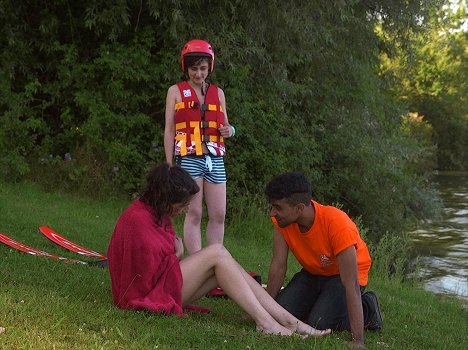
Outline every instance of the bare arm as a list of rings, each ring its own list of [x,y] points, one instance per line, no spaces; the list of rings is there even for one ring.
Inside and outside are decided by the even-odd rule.
[[[166,162],[171,165],[173,164],[174,150],[175,123],[175,106],[177,98],[178,90],[177,86],[173,84],[168,90],[166,98],[165,117],[164,143],[165,154],[166,158]]]
[[[269,294],[275,299],[282,286],[287,269],[287,263],[289,248],[286,242],[280,232],[275,228],[273,235],[273,254],[270,266],[268,277],[268,284],[266,289]]]
[[[222,136],[226,138],[234,136],[233,135],[233,131],[229,123],[228,116],[227,118],[226,102],[224,93],[222,89],[218,88],[218,94],[220,102],[224,115],[224,122],[223,126],[219,128],[219,130]]]
[[[346,299],[351,332],[353,338],[352,345],[356,347],[364,347],[364,325],[362,304],[360,288],[358,281],[358,270],[357,265],[356,250],[355,246],[351,246],[338,254],[338,261],[341,280],[346,290]]]

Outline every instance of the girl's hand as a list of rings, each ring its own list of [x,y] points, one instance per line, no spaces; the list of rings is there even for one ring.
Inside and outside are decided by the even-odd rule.
[[[184,251],[184,247],[182,238],[176,236],[174,241],[175,253],[175,254],[179,260],[183,257]]]
[[[227,124],[228,125],[223,125],[220,127],[218,129],[223,137],[226,138],[232,137],[234,132],[233,129],[233,128],[231,125]]]

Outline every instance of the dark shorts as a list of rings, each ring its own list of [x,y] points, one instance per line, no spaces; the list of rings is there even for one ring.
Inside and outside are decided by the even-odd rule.
[[[350,330],[346,300],[346,292],[339,275],[331,276],[319,276],[313,275],[303,269],[300,272],[296,273],[291,281],[280,293],[276,299],[278,303],[282,306],[297,318],[318,329],[346,330]],[[361,293],[364,291],[365,287],[361,287]]]

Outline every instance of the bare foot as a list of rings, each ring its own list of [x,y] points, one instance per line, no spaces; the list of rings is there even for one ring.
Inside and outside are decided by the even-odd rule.
[[[318,337],[327,335],[331,333],[331,329],[321,330],[319,330],[303,322],[299,321],[296,323],[287,325],[286,327],[291,330],[305,336],[305,337],[314,336]]]
[[[256,329],[260,332],[267,334],[279,335],[284,336],[291,336],[293,333],[293,331],[285,327],[284,327],[278,323],[267,326],[263,326],[257,325]]]
[[[315,328],[311,327],[311,331],[307,334],[301,333],[299,334],[303,334],[305,338],[309,337],[310,336],[319,337],[328,335],[331,333],[331,329],[321,330],[319,330]]]
[[[5,328],[4,327],[0,327],[0,334],[5,332]]]

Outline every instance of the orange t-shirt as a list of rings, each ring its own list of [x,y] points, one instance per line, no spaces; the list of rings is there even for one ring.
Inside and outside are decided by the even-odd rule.
[[[356,226],[346,213],[335,207],[331,206],[324,206],[312,200],[311,202],[315,210],[315,218],[312,227],[305,233],[302,234],[297,224],[292,224],[281,229],[277,224],[276,219],[272,216],[272,220],[277,230],[281,233],[290,249],[301,265],[310,273],[314,275],[326,276],[339,275],[339,268],[337,255],[347,248],[354,245],[356,250],[358,269],[358,279],[361,286],[367,285],[368,281],[368,274],[371,264],[371,260],[367,246],[360,236]]]

